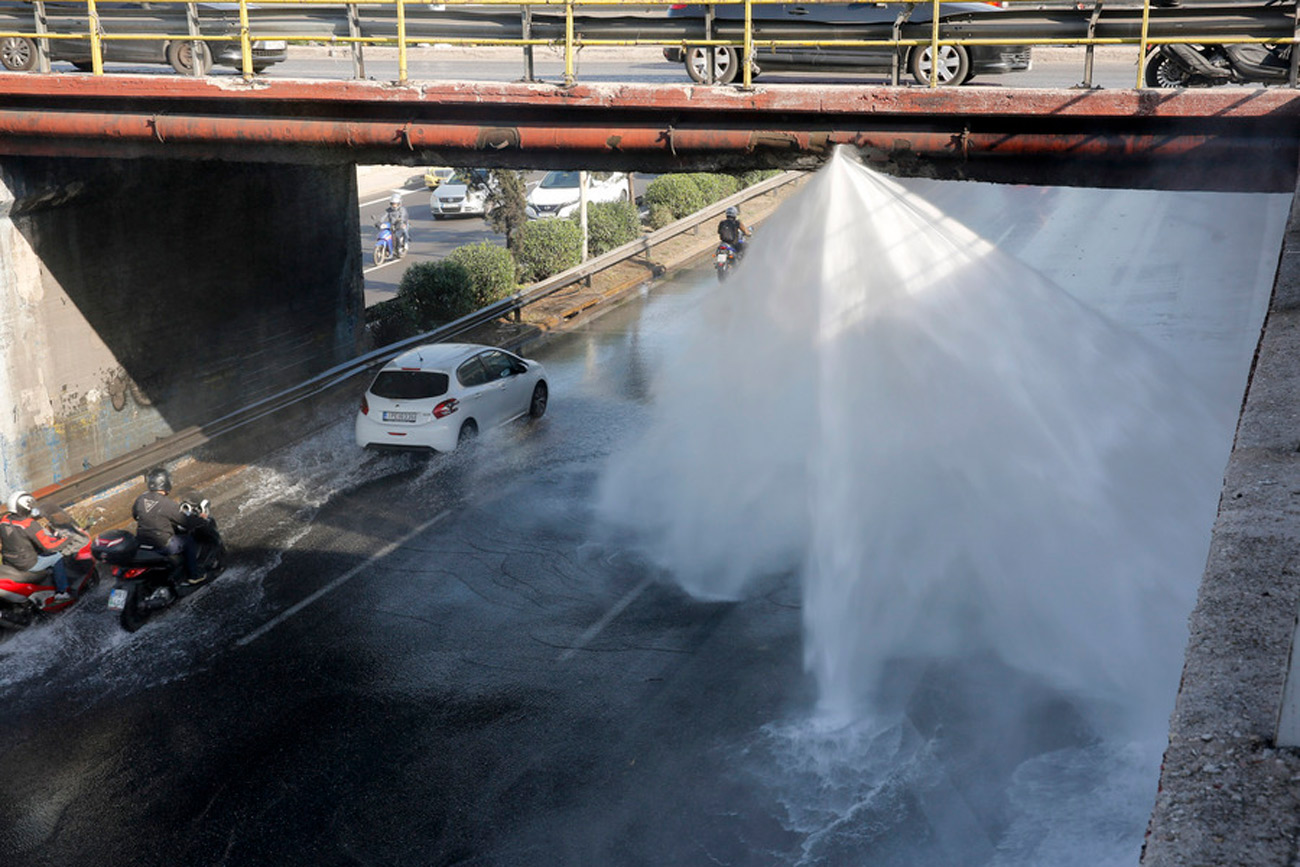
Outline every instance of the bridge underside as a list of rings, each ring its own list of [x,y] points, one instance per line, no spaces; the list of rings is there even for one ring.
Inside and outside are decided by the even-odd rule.
[[[834,145],[856,146],[870,164],[899,175],[1047,184],[1154,188],[1292,191],[1300,133],[1300,93],[1287,89],[1123,90],[1032,90],[971,87],[944,89],[843,86],[715,87],[685,85],[489,83],[258,80],[254,82],[132,76],[8,76],[0,84],[0,155],[232,160],[329,164],[439,164],[529,168],[631,169],[649,171],[816,167]]]

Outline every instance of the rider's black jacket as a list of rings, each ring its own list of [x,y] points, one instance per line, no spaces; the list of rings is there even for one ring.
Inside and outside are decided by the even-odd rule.
[[[177,532],[185,532],[202,524],[202,519],[197,515],[186,516],[177,503],[161,492],[150,491],[138,497],[133,505],[133,516],[137,523],[137,537],[140,544],[158,548],[165,546]]]

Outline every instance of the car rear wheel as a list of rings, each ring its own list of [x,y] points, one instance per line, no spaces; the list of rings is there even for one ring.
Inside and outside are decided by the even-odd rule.
[[[534,388],[529,407],[529,416],[533,419],[537,419],[543,416],[546,412],[548,401],[548,388],[545,382],[538,382]]]
[[[199,64],[199,73],[206,76],[212,67],[212,56],[206,43],[200,41],[196,52],[195,43],[190,41],[169,43],[166,52],[166,58],[176,72],[183,75],[193,75],[196,57]]]
[[[0,64],[10,71],[28,71],[35,67],[37,59],[37,52],[34,43],[27,38],[10,36],[0,40]]]
[[[476,423],[472,420],[468,420],[461,427],[458,435],[457,446],[459,448],[468,444],[478,437],[478,428]]]
[[[954,86],[962,84],[969,78],[971,69],[969,56],[965,48],[959,45],[943,45],[938,47],[938,59],[936,81],[939,86]],[[929,86],[931,78],[933,47],[928,45],[914,47],[909,58],[909,68],[914,79],[920,84]]]
[[[727,84],[736,80],[739,68],[739,59],[736,50],[728,45],[714,49],[714,83]],[[707,83],[709,70],[709,48],[698,46],[687,49],[684,62],[689,78],[698,83]]]

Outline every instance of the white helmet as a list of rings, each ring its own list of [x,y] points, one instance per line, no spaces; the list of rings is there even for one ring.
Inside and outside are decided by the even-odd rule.
[[[390,205],[400,205],[402,200],[401,194],[394,193],[390,196],[389,201]]]
[[[33,496],[27,491],[18,490],[12,493],[7,501],[8,511],[23,516],[39,517],[41,513]]]

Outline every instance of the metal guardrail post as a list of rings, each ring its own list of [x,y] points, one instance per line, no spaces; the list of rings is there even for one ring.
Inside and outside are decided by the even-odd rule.
[[[752,62],[755,50],[753,42],[752,0],[744,0],[744,24],[743,45],[741,61],[743,73],[742,87],[747,90],[752,88]]]
[[[1086,46],[1085,53],[1085,63],[1084,76],[1081,86],[1085,88],[1091,88],[1094,63],[1095,45],[1092,41],[1095,37],[1096,27],[1103,5],[1102,0],[1095,1],[1088,23],[1087,37],[1089,41]]]
[[[524,81],[533,82],[535,77],[534,46],[527,43],[524,47]],[[524,5],[521,12],[521,31],[523,39],[528,40],[532,39],[532,9],[531,5]]]
[[[892,37],[896,44],[891,57],[891,67],[890,82],[892,86],[898,86],[900,82],[900,73],[902,49],[897,43],[901,38],[901,27],[910,16],[912,6],[904,6],[897,15],[894,21],[892,29]]]
[[[939,42],[940,18],[940,9],[939,0],[933,0],[932,9],[930,78],[929,87],[934,88],[938,86]]]
[[[1290,64],[1288,80],[1288,86],[1295,88],[1300,77],[1300,44],[1294,41],[1290,47]],[[1298,2],[1294,10],[1293,27],[1293,39],[1300,41],[1300,2]]]
[[[359,40],[361,36],[360,16],[358,6],[354,3],[348,3],[348,32],[351,40],[350,47],[354,80],[365,80],[363,45]]]
[[[35,42],[37,49],[38,73],[47,75],[50,71],[49,48],[49,40],[38,38]],[[34,4],[34,17],[35,33],[40,34],[47,33],[47,20],[44,0],[37,0]]]
[[[242,74],[245,81],[251,80],[254,76],[252,60],[252,52],[247,4],[247,0],[239,0],[240,39],[242,68]],[[197,57],[193,63],[198,64]]]
[[[408,50],[406,32],[405,9],[405,0],[397,0],[397,28],[398,50],[398,81],[404,85],[408,80]]]
[[[94,75],[103,75],[103,68],[102,45],[98,13],[96,7],[95,0],[87,0],[88,25],[92,59],[92,71]]]
[[[202,77],[204,73],[202,59],[205,55],[207,50],[206,44],[198,39],[200,32],[198,7],[196,3],[190,1],[186,6],[187,30],[189,35],[195,38],[190,42],[191,56],[191,67],[190,76],[195,77]]]
[[[1150,17],[1150,0],[1143,0],[1141,30],[1140,35],[1136,89],[1142,89],[1144,82],[1144,73],[1148,48],[1148,41]]]
[[[706,50],[707,62],[706,83],[710,85],[716,84],[716,47],[710,45]],[[705,6],[705,39],[713,41],[715,32],[715,7],[712,3]]]
[[[565,0],[565,46],[564,55],[565,59],[564,86],[568,87],[574,85],[576,79],[574,57],[574,0]]]

